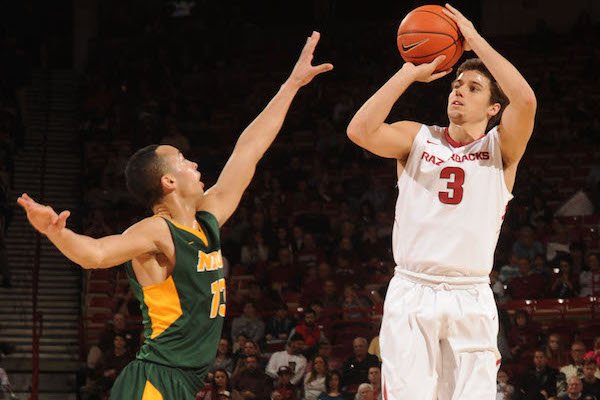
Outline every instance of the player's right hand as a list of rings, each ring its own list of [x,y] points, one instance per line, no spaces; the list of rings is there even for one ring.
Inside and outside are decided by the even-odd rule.
[[[42,205],[38,203],[25,193],[17,199],[17,203],[25,210],[28,220],[34,228],[43,234],[47,235],[51,235],[60,231],[65,228],[67,219],[70,215],[70,211],[64,211],[58,214],[49,206]]]
[[[446,56],[445,55],[441,55],[437,57],[432,61],[433,62],[416,65],[412,63],[408,62],[403,65],[402,69],[412,76],[414,81],[423,82],[427,83],[438,79],[446,75],[452,71],[452,68],[442,71],[436,73],[435,71],[438,66],[445,60]]]
[[[317,65],[312,65],[315,49],[320,38],[320,32],[313,31],[310,37],[307,38],[307,41],[302,51],[298,60],[295,65],[289,78],[290,81],[299,87],[301,87],[311,82],[314,77],[322,73],[332,70],[334,66],[330,63],[325,63]]]

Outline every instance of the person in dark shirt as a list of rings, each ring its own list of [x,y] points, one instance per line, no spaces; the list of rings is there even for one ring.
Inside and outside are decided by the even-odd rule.
[[[535,350],[533,360],[534,367],[522,375],[514,396],[512,400],[543,400],[556,395],[556,378],[558,370],[548,366],[548,360],[543,350]]]
[[[368,343],[366,339],[362,337],[356,337],[353,342],[353,347],[354,355],[347,360],[344,364],[342,373],[343,379],[343,386],[347,392],[355,392],[359,384],[369,382],[368,377],[368,371],[371,366],[380,366],[379,359],[374,355],[368,353]]]
[[[583,385],[583,389],[582,392],[584,397],[588,395],[593,395],[596,399],[600,399],[600,380],[595,376],[598,368],[597,364],[595,359],[585,359],[583,365],[583,377],[582,381]]]

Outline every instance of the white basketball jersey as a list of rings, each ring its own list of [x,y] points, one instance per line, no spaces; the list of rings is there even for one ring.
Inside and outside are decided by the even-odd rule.
[[[465,145],[458,144],[448,135],[446,128],[423,125],[415,138],[403,172],[398,181],[399,196],[397,200],[392,242],[394,258],[398,269],[421,274],[454,277],[487,277],[493,265],[493,257],[507,204],[512,197],[505,184],[498,132],[495,128],[481,138]]]

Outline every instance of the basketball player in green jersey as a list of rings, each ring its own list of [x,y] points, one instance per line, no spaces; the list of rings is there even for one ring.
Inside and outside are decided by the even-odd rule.
[[[167,145],[149,146],[138,151],[130,158],[126,170],[126,178],[130,192],[152,209],[154,215],[133,225],[122,234],[95,239],[74,233],[65,226],[69,211],[58,214],[50,207],[38,204],[25,193],[17,201],[25,210],[30,223],[43,234],[69,259],[87,269],[108,268],[125,263],[135,293],[142,306],[145,340],[135,360],[128,365],[119,376],[111,392],[111,400],[193,400],[197,391],[202,387],[207,368],[215,356],[225,314],[225,285],[220,247],[219,229],[233,213],[252,178],[257,164],[279,132],[292,101],[299,89],[310,82],[316,76],[333,68],[331,64],[312,65],[313,53],[321,35],[314,31],[308,39],[289,77],[266,107],[241,135],[215,185],[205,192],[197,164],[184,158],[178,149]]]

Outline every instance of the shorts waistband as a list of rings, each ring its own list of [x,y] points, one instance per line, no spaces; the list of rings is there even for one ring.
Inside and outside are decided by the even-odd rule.
[[[472,286],[491,283],[488,276],[466,276],[468,277],[442,276],[418,273],[416,272],[398,268],[396,268],[394,273],[402,278],[412,282],[434,287],[442,285],[446,288],[451,289],[465,289]]]

